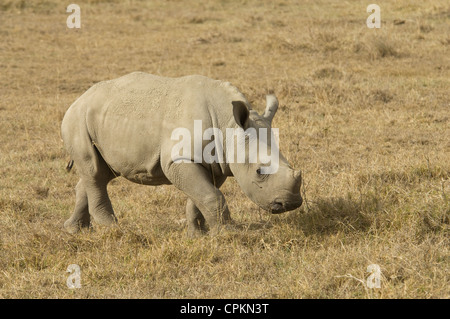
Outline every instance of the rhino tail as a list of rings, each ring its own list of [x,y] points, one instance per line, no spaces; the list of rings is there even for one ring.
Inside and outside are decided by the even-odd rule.
[[[66,169],[67,172],[70,172],[73,166],[74,162],[71,158],[67,164]]]

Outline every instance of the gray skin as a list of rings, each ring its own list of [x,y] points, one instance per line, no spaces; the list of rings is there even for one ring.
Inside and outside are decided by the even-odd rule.
[[[215,80],[196,75],[177,78],[160,77],[141,72],[135,72],[116,79],[97,83],[73,103],[64,116],[61,129],[62,138],[80,177],[76,190],[76,203],[74,212],[64,225],[67,231],[74,233],[91,225],[91,216],[96,223],[103,225],[114,225],[117,221],[107,191],[107,185],[112,179],[121,176],[133,182],[148,185],[172,184],[188,196],[186,214],[189,235],[196,235],[206,231],[205,220],[213,234],[221,224],[231,221],[230,215],[224,196],[219,188],[229,176],[234,176],[245,194],[260,207],[272,213],[280,213],[301,207],[302,199],[300,195],[301,173],[292,169],[286,159],[280,154],[278,171],[274,174],[262,175],[260,168],[267,164],[255,163],[249,163],[247,150],[245,163],[230,162],[222,163],[194,163],[193,152],[189,163],[174,163],[171,155],[173,146],[180,141],[171,139],[172,130],[181,127],[193,132],[194,120],[202,120],[203,130],[210,127],[219,128],[225,134],[226,128],[264,127],[269,129],[279,103],[274,95],[268,96],[266,110],[262,116],[252,109],[245,96],[229,83]],[[226,141],[223,141],[224,153],[226,153]],[[204,148],[210,141],[203,141]],[[272,144],[268,143],[269,151]]]

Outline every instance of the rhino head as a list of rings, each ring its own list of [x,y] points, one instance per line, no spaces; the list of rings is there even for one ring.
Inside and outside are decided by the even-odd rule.
[[[271,126],[273,118],[278,108],[278,99],[273,95],[268,95],[265,112],[262,116],[255,111],[251,109],[243,101],[233,101],[233,114],[237,129],[241,128],[245,133],[245,148],[246,146],[245,158],[243,161],[233,160],[229,161],[229,165],[230,169],[241,188],[248,197],[255,203],[265,210],[275,214],[281,213],[295,209],[301,206],[302,202],[302,198],[300,194],[301,178],[301,170],[294,170],[288,162],[279,151]],[[252,139],[258,141],[258,150],[256,157],[254,153],[255,149],[251,150]],[[271,161],[269,166],[267,154],[270,154]],[[266,148],[267,152],[261,152],[261,148]],[[246,132],[251,132],[254,134],[248,134]]]

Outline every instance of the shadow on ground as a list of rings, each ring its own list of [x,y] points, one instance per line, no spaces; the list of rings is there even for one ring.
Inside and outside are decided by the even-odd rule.
[[[378,213],[382,210],[382,206],[378,197],[354,198],[334,197],[321,199],[305,204],[302,208],[290,213],[286,220],[291,225],[297,229],[301,230],[306,236],[313,235],[325,235],[340,232],[365,232],[369,229]]]
[[[383,208],[383,204],[379,198],[375,196],[366,196],[361,198],[341,197],[324,198],[304,203],[302,207],[294,211],[274,216],[269,220],[247,223],[234,223],[233,228],[240,231],[262,231],[274,228],[278,225],[288,225],[294,230],[300,230],[305,236],[318,235],[328,235],[340,232],[350,233],[367,232]]]

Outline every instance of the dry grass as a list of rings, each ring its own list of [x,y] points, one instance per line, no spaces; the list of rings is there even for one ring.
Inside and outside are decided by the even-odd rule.
[[[87,298],[91,297],[160,298],[449,298],[449,178],[450,174],[449,31],[450,8],[447,1],[378,1],[382,11],[382,29],[367,29],[366,1],[217,1],[170,1],[162,3],[138,1],[81,1],[82,29],[66,29],[65,4],[55,0],[37,1],[0,1],[0,298]],[[232,179],[222,187],[239,229],[227,231],[214,238],[187,239],[185,227],[176,222],[184,217],[185,196],[172,187],[144,187],[119,179],[110,184],[110,193],[121,227],[110,229],[96,228],[91,232],[70,236],[61,228],[74,206],[75,173],[65,173],[66,155],[59,136],[60,121],[69,105],[95,82],[138,70],[168,76],[199,74],[229,81],[242,90],[257,109],[262,110],[266,93],[274,91],[282,104],[273,124],[280,129],[282,151],[293,164],[304,171],[303,195],[307,202],[300,209],[280,216],[268,216],[247,199]],[[383,287],[371,290],[363,284],[368,264],[381,265]],[[66,285],[68,264],[80,264],[82,271],[82,289],[70,290]]]

